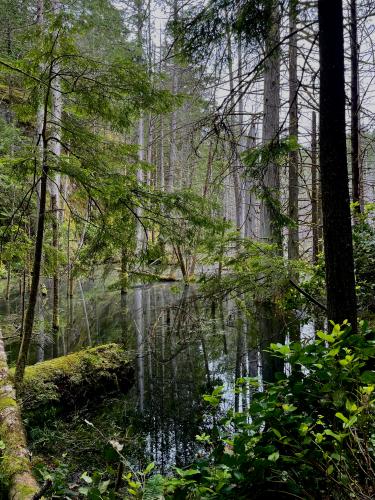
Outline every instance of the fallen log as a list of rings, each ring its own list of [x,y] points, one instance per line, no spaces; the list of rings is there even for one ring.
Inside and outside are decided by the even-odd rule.
[[[134,370],[128,356],[119,344],[108,344],[86,349],[61,357],[42,362],[26,367],[23,383],[18,394],[22,405],[22,411],[29,419],[32,414],[43,416],[43,411],[56,411],[63,412],[79,406],[82,406],[114,392],[127,392],[134,382]]]
[[[9,493],[9,498],[13,500],[30,500],[38,493],[39,489],[38,485],[31,472],[30,454],[27,448],[24,428],[22,422],[19,408],[17,403],[16,396],[11,377],[9,372],[5,350],[2,335],[0,330],[0,438],[3,444],[2,455],[0,459],[0,469],[2,480]]]

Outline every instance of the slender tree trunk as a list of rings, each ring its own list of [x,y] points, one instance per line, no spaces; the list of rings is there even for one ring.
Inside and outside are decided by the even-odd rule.
[[[28,307],[26,313],[24,327],[24,331],[17,361],[15,375],[15,382],[17,390],[22,382],[32,336],[34,321],[39,285],[41,270],[41,265],[43,250],[43,245],[45,221],[46,197],[48,172],[48,168],[46,162],[46,148],[44,148],[44,154],[40,184],[40,196],[37,231],[31,285]]]
[[[245,211],[245,236],[248,237],[255,238],[257,233],[256,222],[256,204],[257,202],[256,193],[254,192],[252,180],[250,178],[246,178],[246,184],[245,193],[246,198]],[[256,129],[254,119],[252,119],[247,144],[247,148],[256,148]]]
[[[159,184],[159,189],[164,192],[165,182],[164,160],[164,121],[162,115],[160,118],[160,137],[159,158],[159,166],[158,170]]]
[[[144,233],[143,228],[141,223],[142,211],[142,207],[137,207],[136,213],[138,218],[136,224],[136,252],[138,256],[141,252],[144,244]],[[144,162],[144,120],[143,116],[141,116],[138,123],[138,158],[139,162]],[[142,184],[144,180],[143,170],[141,166],[137,169],[137,181]]]
[[[322,194],[323,224],[325,256],[328,318],[338,323],[346,319],[351,323],[353,331],[357,331],[357,318],[352,237],[346,149],[345,109],[344,53],[342,0],[318,0],[320,53],[320,159]]]
[[[58,233],[58,219],[57,198],[54,194],[51,198],[52,224],[52,245],[55,251],[54,260],[53,288],[53,300],[52,323],[52,327],[53,331],[58,331],[59,327],[59,280],[58,257],[57,253],[59,248]]]
[[[44,147],[43,141],[44,119],[45,110],[44,109],[44,104],[41,100],[38,104],[36,120],[36,146],[38,154],[38,159],[41,165],[43,163]],[[37,4],[36,23],[42,30],[44,22],[44,0],[37,0]],[[40,196],[41,184],[39,183],[37,187],[37,214],[39,214],[40,208],[39,209],[40,200]],[[35,223],[35,232],[37,232],[38,222],[38,218]],[[40,69],[42,70],[45,68],[41,65]]]
[[[121,295],[123,295],[127,294],[128,288],[128,255],[125,249],[122,249],[121,256]]]
[[[160,133],[159,154],[158,177],[159,179],[158,186],[161,191],[163,191],[165,186],[165,179],[164,156],[164,122],[163,115],[160,115]],[[162,63],[163,57],[163,47],[162,36],[162,32],[160,29],[160,49],[159,70],[161,74],[163,67]]]
[[[297,0],[289,0],[289,30],[290,34],[289,43],[289,138],[296,141],[298,140],[298,89],[297,66],[297,34],[295,34],[297,23]],[[288,237],[288,259],[298,259],[299,255],[299,241],[298,218],[298,204],[299,188],[298,184],[299,180],[298,175],[298,151],[296,148],[289,152],[289,216],[293,225],[289,226]]]
[[[37,223],[32,276],[30,288],[29,300],[24,322],[24,329],[15,370],[15,386],[17,391],[22,383],[31,341],[32,337],[37,299],[40,279],[43,253],[43,245],[45,225],[46,203],[48,175],[49,171],[47,161],[47,144],[46,128],[48,103],[51,90],[51,79],[53,72],[53,67],[50,65],[48,86],[46,92],[38,106],[37,115],[37,148],[41,169],[41,175],[37,190],[38,198]],[[43,26],[44,4],[43,0],[37,0],[37,24]]]
[[[264,76],[264,111],[262,137],[264,145],[269,145],[271,150],[278,145],[279,137],[280,90],[280,57],[279,50],[276,48],[279,42],[279,11],[277,6],[277,2],[274,2],[272,13],[272,24],[266,41],[265,50],[266,54],[270,54],[265,63]],[[261,201],[260,228],[260,237],[262,241],[275,243],[281,250],[282,242],[282,235],[280,226],[278,220],[278,205],[280,186],[280,178],[279,167],[275,161],[271,158],[267,163],[263,180],[263,187],[264,193]]]
[[[87,308],[86,303],[86,301],[83,289],[81,280],[79,280],[79,284],[81,297],[83,308],[84,315],[87,333],[87,343],[90,347],[92,344],[91,331]]]
[[[167,175],[166,180],[166,191],[172,193],[175,182],[175,175],[177,160],[177,110],[174,110],[171,115],[170,136],[170,146],[169,163]],[[178,70],[175,59],[173,57],[172,76],[172,94],[177,96],[179,85]],[[178,17],[178,0],[173,0],[173,21],[177,23]]]
[[[144,18],[142,9],[143,5],[142,1],[137,0],[137,43],[140,56],[139,57],[140,61],[142,62],[144,58],[143,41],[143,36],[142,29],[143,31]],[[138,256],[142,252],[144,244],[144,231],[141,223],[142,211],[142,207],[137,207],[136,210],[137,219],[136,224],[136,253]],[[138,122],[138,160],[140,164],[145,161],[145,148],[144,125],[144,117],[142,113]],[[137,180],[140,184],[144,182],[144,177],[143,168],[141,164],[137,170]]]
[[[70,245],[70,241],[71,235],[70,237],[71,229],[71,217],[69,213],[67,232],[67,283],[66,296],[68,297],[70,296],[69,291],[69,287],[71,275],[71,258]]]
[[[311,199],[312,227],[312,259],[314,264],[318,263],[317,262],[317,258],[319,251],[319,239],[318,226],[319,222],[318,211],[318,188],[317,165],[317,141],[316,118],[316,113],[317,112],[313,111],[312,116],[312,125],[311,148]]]
[[[350,34],[351,56],[351,158],[352,180],[352,199],[355,204],[355,212],[360,214],[361,210],[360,200],[361,202],[361,196],[360,181],[361,177],[360,172],[360,149],[359,126],[359,114],[360,110],[359,89],[358,64],[359,57],[358,54],[357,17],[357,11],[356,0],[350,0]]]
[[[9,262],[7,266],[7,273],[6,290],[5,297],[6,301],[9,301],[10,295],[10,290],[11,272],[11,263]]]
[[[151,165],[153,161],[153,142],[154,128],[154,124],[152,119],[152,115],[150,114],[148,118],[148,126],[147,147],[147,162],[150,166]],[[147,173],[147,186],[151,186],[152,183],[151,178],[151,173],[149,170]]]
[[[231,124],[230,137],[230,152],[232,163],[230,166],[234,189],[236,224],[237,231],[241,234],[241,230],[243,226],[242,211],[241,182],[239,172],[239,155],[236,130],[236,120],[234,115],[235,111],[234,96],[234,81],[233,60],[232,41],[232,37],[229,27],[227,30],[227,54],[229,77],[229,87],[231,99],[231,111],[232,115],[230,119]]]
[[[59,172],[56,172],[53,180],[49,185],[51,200],[52,222],[52,244],[55,254],[55,258],[53,278],[53,304],[52,329],[56,332],[59,328],[59,269],[57,256],[59,248],[59,222],[61,218],[60,211],[60,192],[61,176]],[[60,69],[58,62],[54,62],[53,67],[53,79],[51,83],[51,97],[52,105],[51,110],[52,138],[50,147],[55,167],[58,169],[61,155],[61,125],[63,105],[61,87],[61,80],[59,75]],[[52,13],[57,16],[60,12],[61,5],[59,0],[52,0],[51,4],[52,8]],[[56,32],[55,37],[59,36]]]
[[[23,272],[22,279],[21,300],[21,318],[20,333],[20,337],[22,340],[24,329],[25,312],[26,292],[26,269],[24,269]]]

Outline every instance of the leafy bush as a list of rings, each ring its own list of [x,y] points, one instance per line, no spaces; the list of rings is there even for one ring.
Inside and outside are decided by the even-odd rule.
[[[374,224],[375,220],[375,204],[367,204],[364,211],[358,218],[357,222],[354,226],[353,231],[353,237],[354,255],[357,284],[357,294],[360,306],[364,309],[368,309],[375,313],[375,228]]]
[[[375,424],[374,409],[375,371],[371,370],[375,348],[374,336],[363,323],[360,335],[351,335],[347,325],[334,325],[331,333],[317,332],[317,340],[309,344],[294,343],[290,345],[271,344],[270,350],[290,365],[291,376],[279,372],[276,382],[261,387],[258,379],[239,379],[237,390],[255,389],[248,409],[240,414],[230,410],[218,422],[210,434],[198,437],[210,450],[208,456],[199,460],[188,470],[176,469],[176,477],[163,479],[166,498],[248,498],[251,491],[251,498],[284,498],[292,496],[299,498],[372,498],[375,493]],[[212,395],[205,397],[217,412],[221,400],[221,388],[217,388]]]

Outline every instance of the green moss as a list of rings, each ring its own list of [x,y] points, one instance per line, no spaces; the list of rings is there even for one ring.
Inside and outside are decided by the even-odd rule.
[[[21,474],[25,472],[29,472],[30,466],[28,458],[24,457],[18,457],[13,453],[11,454],[5,453],[2,458],[1,463],[1,467],[0,469],[3,475],[7,478],[11,478],[17,474]]]
[[[61,403],[66,408],[72,404],[85,403],[90,399],[99,396],[101,392],[105,393],[120,389],[125,390],[130,387],[133,375],[133,370],[129,362],[129,358],[119,344],[109,344],[88,349],[26,367],[24,379],[20,392],[23,403],[23,412],[28,412],[44,407],[46,411],[51,411],[51,404],[57,406]],[[12,376],[15,370],[11,370]]]
[[[21,484],[23,485],[19,485],[17,489],[18,489],[19,498],[25,499],[30,498],[32,498],[35,493],[37,493],[38,489],[34,488],[33,486],[27,485]]]
[[[17,403],[15,399],[11,397],[7,396],[1,397],[0,395],[0,412],[5,408],[17,406]]]

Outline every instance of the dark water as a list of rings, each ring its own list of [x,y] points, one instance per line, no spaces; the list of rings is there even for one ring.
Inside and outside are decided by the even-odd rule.
[[[173,284],[138,285],[122,297],[119,291],[111,291],[103,282],[76,283],[74,297],[69,300],[61,293],[61,327],[57,334],[51,334],[51,312],[52,302],[50,293],[39,299],[36,322],[36,333],[29,362],[33,363],[72,352],[87,346],[119,341],[134,356],[136,368],[136,384],[126,397],[136,416],[137,430],[142,436],[144,451],[163,471],[173,464],[182,465],[188,462],[197,450],[195,437],[210,423],[206,416],[202,395],[211,392],[216,385],[223,385],[227,404],[241,410],[249,404],[251,393],[233,394],[235,379],[246,376],[270,379],[277,368],[275,359],[264,353],[262,348],[271,343],[300,335],[299,321],[283,319],[266,307],[249,308],[245,314],[234,301],[211,303],[200,299],[196,288]],[[3,333],[7,340],[7,350],[10,361],[15,361],[19,342],[17,336],[21,306],[17,290],[14,290],[9,303],[0,302],[0,319]]]

